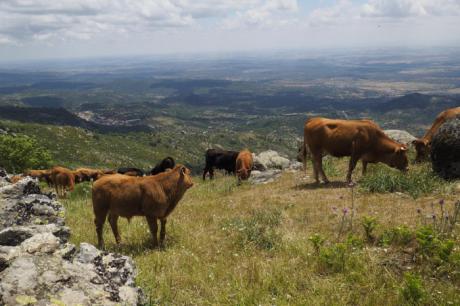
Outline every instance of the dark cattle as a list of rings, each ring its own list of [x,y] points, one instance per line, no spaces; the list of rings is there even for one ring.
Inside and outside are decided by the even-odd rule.
[[[216,149],[207,149],[205,156],[206,160],[206,164],[203,173],[203,180],[205,180],[206,175],[208,172],[212,180],[214,173],[214,168],[226,170],[227,173],[235,173],[236,161],[239,152],[235,151],[231,151]]]
[[[144,171],[138,168],[128,167],[121,167],[123,168],[118,168],[117,171],[118,174],[122,174],[132,176],[137,176],[141,177],[145,175]]]
[[[175,162],[173,158],[171,157],[166,157],[160,162],[156,164],[154,168],[151,169],[150,174],[150,175],[154,175],[164,172],[168,169],[171,169],[175,167]]]

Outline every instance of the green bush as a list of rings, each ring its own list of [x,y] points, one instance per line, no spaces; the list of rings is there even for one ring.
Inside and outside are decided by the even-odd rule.
[[[384,165],[377,165],[371,168],[368,174],[363,177],[360,182],[360,186],[364,191],[371,192],[385,193],[386,192],[403,192],[408,194],[414,198],[417,198],[423,195],[431,193],[436,190],[442,188],[445,182],[434,173],[429,166],[428,163],[412,167],[408,173],[403,173],[397,170],[388,167]]]
[[[390,245],[399,245],[403,246],[408,244],[413,240],[415,235],[414,234],[408,227],[404,226],[399,226],[384,231],[380,239],[380,243],[385,246]]]
[[[404,300],[407,304],[412,305],[420,305],[422,302],[426,294],[422,281],[418,276],[407,272],[404,276],[404,283],[401,289],[401,293]]]
[[[362,220],[362,224],[365,234],[366,238],[368,242],[372,242],[375,240],[374,231],[377,226],[377,221],[375,217],[371,217],[365,216]]]
[[[319,255],[318,260],[320,270],[324,272],[335,272],[333,273],[342,272],[345,270],[348,253],[348,249],[346,243],[338,243],[331,246],[322,248]]]
[[[51,164],[51,156],[48,150],[40,146],[36,140],[27,136],[0,135],[0,167],[4,167],[8,172],[15,173],[22,172],[27,169],[41,169],[48,168]]]

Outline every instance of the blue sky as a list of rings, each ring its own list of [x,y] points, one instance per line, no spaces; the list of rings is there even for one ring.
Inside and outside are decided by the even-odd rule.
[[[0,0],[0,58],[16,60],[36,58],[72,57],[211,52],[227,52],[291,49],[415,47],[460,46],[460,0],[324,0],[320,1],[306,0],[59,0]]]

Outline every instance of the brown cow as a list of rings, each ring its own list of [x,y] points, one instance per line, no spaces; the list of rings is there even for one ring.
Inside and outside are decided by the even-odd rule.
[[[98,244],[101,249],[104,245],[103,234],[103,226],[107,216],[117,243],[118,244],[122,241],[118,231],[117,222],[119,216],[128,218],[128,220],[134,216],[145,216],[149,225],[153,240],[153,247],[158,246],[157,231],[157,219],[160,219],[161,224],[160,237],[160,243],[163,244],[165,236],[165,228],[168,215],[172,212],[188,188],[192,187],[193,184],[189,169],[182,165],[177,165],[174,169],[154,176],[134,177],[118,174],[105,176],[96,181],[93,186],[92,193],[93,206]]]
[[[389,138],[373,121],[367,120],[345,120],[321,118],[313,118],[306,121],[304,128],[304,145],[307,146],[313,157],[312,161],[314,170],[314,176],[317,183],[319,183],[318,173],[321,175],[325,184],[329,182],[322,168],[322,158],[324,153],[337,157],[351,156],[346,181],[351,183],[352,173],[359,159],[362,159],[363,165],[363,174],[365,174],[367,167],[367,163],[373,163],[382,162],[390,166],[403,171],[407,170],[408,162],[406,154],[407,147]],[[306,171],[306,156],[304,156],[304,166]],[[304,148],[304,152],[309,151]]]
[[[53,184],[55,187],[57,195],[61,197],[65,197],[66,195],[67,189],[71,191],[75,190],[74,189],[75,181],[75,176],[76,176],[74,172],[66,168],[58,166],[56,166],[52,168],[51,173],[51,180]]]
[[[36,178],[47,183],[50,188],[52,184],[51,175],[51,170],[27,170],[29,171],[25,171],[23,175],[25,176],[29,176],[33,178]]]
[[[455,107],[457,108],[448,109],[440,113],[436,118],[431,127],[425,134],[421,139],[417,139],[412,142],[416,150],[416,157],[415,162],[420,162],[426,159],[431,149],[431,144],[432,138],[437,131],[444,122],[454,117],[460,113],[460,107]]]
[[[236,160],[236,165],[235,170],[238,180],[238,184],[242,184],[241,183],[242,180],[246,180],[250,177],[251,171],[253,167],[253,161],[252,154],[249,150],[244,150],[240,152],[239,153]]]
[[[92,180],[95,181],[105,174],[102,170],[86,168],[78,168],[74,171],[75,175],[75,179],[77,183],[88,181],[88,182]]]

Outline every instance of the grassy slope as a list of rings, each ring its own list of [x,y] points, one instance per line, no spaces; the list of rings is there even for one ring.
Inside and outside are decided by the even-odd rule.
[[[83,166],[112,168],[126,166],[133,166],[141,168],[150,168],[166,156],[173,156],[177,162],[189,165],[196,172],[200,172],[204,164],[204,153],[207,148],[221,146],[227,149],[238,150],[248,147],[257,152],[269,149],[273,149],[291,156],[296,153],[297,144],[293,136],[283,138],[279,137],[273,138],[262,136],[263,131],[241,133],[237,131],[225,130],[208,131],[205,133],[200,129],[192,127],[185,128],[186,123],[173,122],[171,126],[166,126],[163,131],[150,133],[138,132],[119,134],[111,133],[103,134],[92,132],[78,127],[47,125],[0,120],[0,128],[7,128],[13,132],[35,137],[43,147],[47,148],[51,153],[55,164],[61,165],[73,168]]]
[[[423,304],[460,305],[459,278],[432,277],[431,271],[404,259],[407,250],[396,246],[382,247],[366,244],[364,248],[350,248],[343,268],[336,272],[323,265],[308,238],[317,232],[327,239],[324,247],[334,246],[337,241],[344,241],[349,232],[362,239],[363,233],[360,221],[364,216],[374,216],[379,224],[376,231],[379,235],[386,229],[406,224],[412,230],[421,224],[416,208],[430,212],[432,202],[443,196],[450,205],[457,196],[446,188],[434,190],[428,195],[415,200],[408,196],[394,193],[372,194],[356,189],[354,228],[338,237],[342,208],[351,206],[351,190],[340,183],[333,183],[325,188],[314,185],[300,173],[285,173],[279,181],[266,185],[253,186],[248,184],[236,188],[234,177],[221,177],[212,182],[202,182],[197,178],[194,185],[168,220],[166,248],[162,251],[148,249],[150,235],[144,218],[134,218],[129,225],[126,220],[120,220],[123,243],[117,247],[107,224],[104,233],[109,250],[133,255],[139,271],[137,281],[145,290],[152,304],[245,305],[261,304],[294,305],[400,305],[402,300],[403,271],[421,270],[423,285],[427,293]],[[89,185],[80,185],[70,199],[63,202],[67,209],[67,223],[72,229],[71,241],[77,244],[85,241],[96,243]],[[347,163],[340,161],[327,166],[333,181],[342,181]],[[455,254],[459,254],[457,232]],[[334,213],[332,207],[338,207],[339,214]]]

